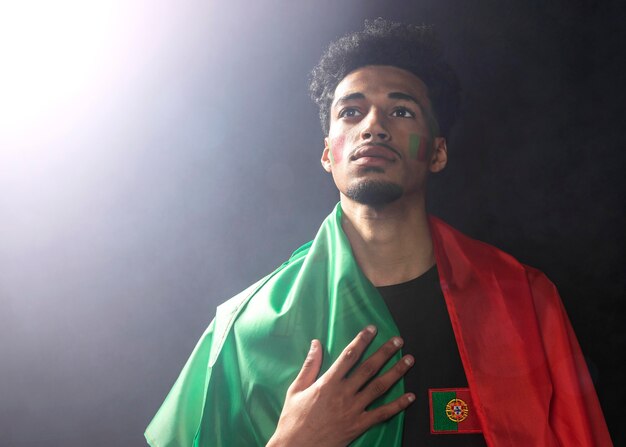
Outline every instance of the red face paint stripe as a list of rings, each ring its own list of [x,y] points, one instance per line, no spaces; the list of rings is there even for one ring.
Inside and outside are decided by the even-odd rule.
[[[343,158],[343,151],[345,139],[344,134],[335,138],[331,139],[330,144],[330,151],[331,161],[335,164],[340,163]]]
[[[426,149],[427,145],[426,144],[422,144],[418,152],[417,160],[422,162],[426,161],[426,154],[427,150]]]

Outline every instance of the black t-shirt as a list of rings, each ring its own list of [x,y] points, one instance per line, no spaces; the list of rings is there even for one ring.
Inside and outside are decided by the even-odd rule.
[[[483,434],[430,434],[430,425],[428,393],[429,388],[462,388],[468,386],[448,313],[439,283],[437,267],[433,267],[419,277],[405,283],[378,288],[394,319],[404,341],[403,353],[414,355],[415,363],[404,378],[406,391],[416,394],[416,401],[406,409],[403,437],[403,447],[438,447],[450,446],[477,447],[486,447]]]

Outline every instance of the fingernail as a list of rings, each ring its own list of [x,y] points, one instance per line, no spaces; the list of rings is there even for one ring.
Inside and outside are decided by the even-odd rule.
[[[373,325],[368,325],[366,328],[366,330],[372,334],[375,334],[376,332],[376,327]]]
[[[403,341],[402,339],[398,337],[394,337],[393,342],[393,344],[397,347],[401,347],[403,343]]]
[[[407,397],[408,401],[410,402],[414,402],[415,400],[415,396],[413,394],[409,394]]]
[[[404,359],[404,363],[408,366],[409,366],[413,365],[414,361],[415,360],[411,357],[407,357]]]
[[[315,344],[315,340],[314,338],[311,342],[310,349],[310,351],[314,350],[316,345]]]

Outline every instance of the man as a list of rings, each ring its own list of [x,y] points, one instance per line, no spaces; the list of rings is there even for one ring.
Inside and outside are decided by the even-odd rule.
[[[443,170],[447,161],[446,136],[453,122],[459,95],[456,77],[444,61],[431,29],[379,21],[367,22],[365,30],[333,42],[312,74],[311,93],[319,108],[326,136],[321,165],[331,174],[340,194],[340,203],[322,225],[315,239],[296,251],[279,269],[222,305],[145,434],[151,446],[388,446],[411,445],[446,446],[608,446],[612,444],[583,358],[554,286],[540,273],[495,248],[468,238],[425,212],[425,192],[428,175]]]

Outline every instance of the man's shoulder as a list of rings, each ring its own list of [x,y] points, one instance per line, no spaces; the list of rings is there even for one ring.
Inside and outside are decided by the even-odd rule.
[[[312,243],[311,240],[294,251],[289,258],[273,271],[237,294],[227,300],[218,306],[218,314],[231,313],[239,307],[271,280],[277,276],[288,274],[292,274],[294,270],[298,270],[309,251]]]
[[[305,259],[311,245],[311,241],[296,249],[288,259],[272,272],[224,302],[217,307],[214,323],[214,341],[211,352],[210,365],[215,362],[228,335],[234,327],[238,327],[238,333],[245,338],[248,330],[256,331],[263,326],[267,316],[267,312],[258,312],[259,308],[267,310],[272,307],[269,301],[277,295],[277,283],[284,282],[288,283],[296,277]],[[255,320],[255,325],[241,324],[242,317],[245,321],[251,318]],[[253,307],[252,311],[247,311],[251,306]]]
[[[519,261],[515,256],[491,244],[469,236],[436,217],[430,215],[430,222],[436,249],[442,261],[453,264],[468,263],[478,270],[484,272],[489,271],[496,279],[503,279],[511,276],[520,277],[525,277],[532,290],[538,290],[544,293],[553,293],[557,290],[554,285],[542,271]]]
[[[217,307],[216,316],[216,323],[219,327],[224,324],[228,326],[230,320],[234,319],[240,311],[244,309],[249,300],[259,293],[265,287],[270,283],[286,278],[290,278],[294,276],[300,268],[310,249],[312,242],[308,242],[293,252],[289,258],[271,273],[260,279],[245,289],[225,301]]]
[[[478,269],[486,270],[490,271],[495,268],[497,270],[503,267],[512,268],[519,271],[523,266],[514,256],[491,244],[472,237],[462,232],[440,219],[431,215],[429,219],[435,251],[439,261],[447,261],[452,264],[466,264],[471,265]]]

